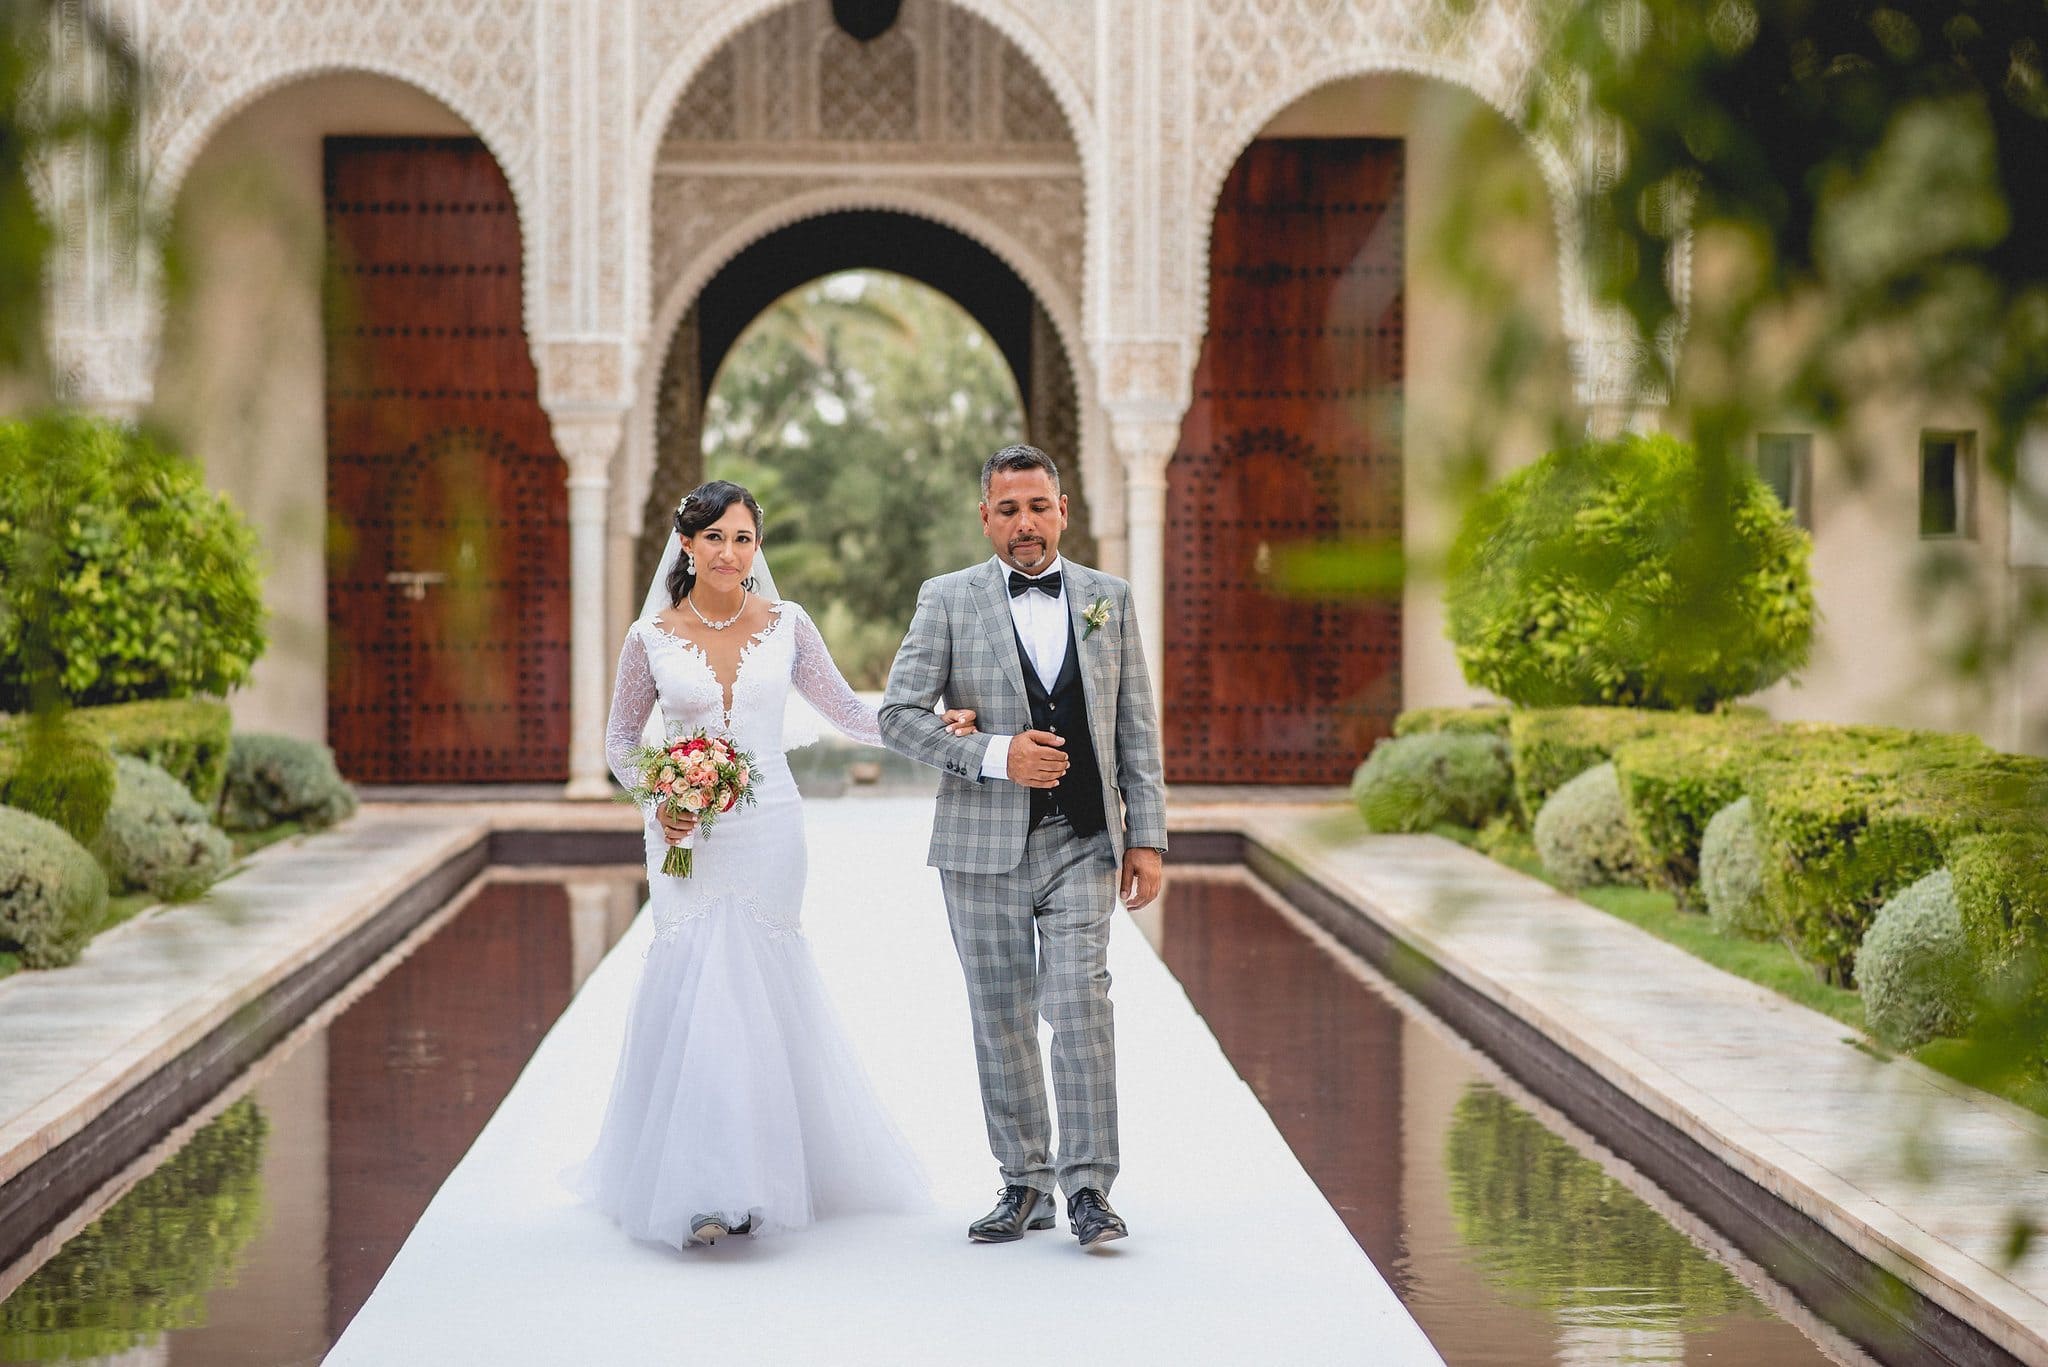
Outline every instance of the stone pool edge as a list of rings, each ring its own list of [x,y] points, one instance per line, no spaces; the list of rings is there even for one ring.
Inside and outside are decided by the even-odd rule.
[[[1703,1114],[1686,1091],[1622,1049],[1592,1048],[1572,1030],[1569,1004],[1543,1000],[1526,981],[1505,984],[1380,903],[1383,896],[1349,885],[1308,829],[1332,810],[1232,804],[1219,807],[1169,803],[1173,862],[1240,864],[1499,1062],[1517,1080],[1716,1227],[1747,1255],[1880,1360],[1969,1364],[2048,1362],[2048,1341],[2040,1327],[2048,1308],[2005,1279],[1972,1279],[1975,1261],[1952,1245],[1934,1243],[1924,1231],[1867,1195],[1853,1211],[1803,1176],[1720,1134],[1721,1117]],[[1467,859],[1485,858],[1439,837],[1407,836],[1405,841],[1433,841]],[[1486,860],[1487,865],[1555,896],[1547,885]],[[1617,933],[1646,935],[1616,920]]]

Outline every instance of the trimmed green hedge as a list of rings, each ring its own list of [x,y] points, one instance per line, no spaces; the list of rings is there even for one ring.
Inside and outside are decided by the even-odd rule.
[[[1419,708],[1402,712],[1396,718],[1393,728],[1394,738],[1405,738],[1413,735],[1443,733],[1496,735],[1505,740],[1508,735],[1511,710],[1504,706],[1488,706]]]
[[[2048,831],[2010,830],[1967,836],[1954,841],[1947,856],[1962,924],[1982,973],[1989,978],[2030,984],[2048,992]]]
[[[1655,712],[1634,708],[1576,707],[1517,711],[1510,714],[1509,735],[1516,798],[1525,818],[1531,821],[1552,793],[1586,770],[1612,759],[1622,745],[1656,736],[1723,724],[1716,717],[1687,713]]]
[[[146,761],[176,777],[199,804],[210,811],[217,805],[225,778],[231,738],[231,719],[227,705],[207,697],[127,703],[80,709],[76,714],[83,724],[97,733],[114,752]]]
[[[1745,796],[1721,810],[1709,821],[1701,841],[1699,860],[1699,886],[1711,924],[1722,934],[1745,939],[1766,940],[1777,934],[1777,924],[1765,895],[1761,855],[1752,800]]]
[[[1561,886],[1570,889],[1612,885],[1637,886],[1644,880],[1640,853],[1631,831],[1612,763],[1596,765],[1562,786],[1546,801],[1533,822],[1533,838],[1546,872]]]
[[[105,874],[89,852],[61,827],[43,818],[9,806],[0,806],[0,947],[16,952],[27,968],[56,968],[74,961],[103,922],[110,892]]]
[[[115,782],[114,753],[73,713],[54,719],[17,718],[0,727],[0,805],[27,811],[55,823],[81,844],[88,845],[97,837],[113,797]]]
[[[1381,832],[1419,832],[1444,821],[1476,828],[1504,809],[1510,798],[1511,780],[1505,744],[1494,735],[1434,732],[1380,741],[1354,775],[1351,793],[1369,829]]]

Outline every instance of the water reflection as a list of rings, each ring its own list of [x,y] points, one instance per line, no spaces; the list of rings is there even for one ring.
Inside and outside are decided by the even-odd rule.
[[[233,1283],[266,1212],[260,1176],[270,1123],[255,1101],[244,1098],[197,1132],[183,1148],[139,1183],[103,1217],[67,1243],[0,1306],[0,1359],[28,1363],[88,1360],[122,1354],[171,1330],[205,1324],[208,1292]]]
[[[582,870],[572,875],[496,874],[422,928],[403,957],[351,985],[329,1012],[256,1066],[243,1094],[0,1302],[0,1363],[118,1361],[219,1366],[318,1362],[363,1304],[432,1197],[471,1144],[576,990],[629,925],[644,895],[638,870]]]
[[[1775,1367],[1843,1360],[1838,1341],[1801,1312],[1802,1323],[1827,1335],[1832,1351],[1824,1352],[1616,1176],[1511,1098],[1505,1078],[1406,1000],[1297,929],[1263,888],[1240,871],[1177,868],[1146,930],[1233,1062],[1349,1229],[1451,1365],[1565,1363],[1591,1366],[1712,1360]],[[1770,1287],[1774,1303],[1796,1306],[1782,1288]]]

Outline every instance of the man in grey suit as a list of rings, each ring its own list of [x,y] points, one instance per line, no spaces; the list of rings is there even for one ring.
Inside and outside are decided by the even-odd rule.
[[[1057,555],[1068,509],[1054,462],[1035,447],[1016,445],[997,451],[983,467],[980,518],[995,558],[926,582],[890,675],[879,724],[890,748],[943,771],[928,862],[940,870],[952,934],[965,972],[986,1125],[1004,1185],[998,1205],[968,1230],[976,1242],[1008,1242],[1054,1223],[1054,1181],[1066,1196],[1070,1227],[1086,1248],[1124,1237],[1128,1228],[1106,1201],[1119,1164],[1108,943],[1115,899],[1136,910],[1158,896],[1167,844],[1159,724],[1126,582]],[[1061,1138],[1054,1160],[1035,1018],[1041,1011],[1053,1030],[1052,1071]],[[934,709],[940,703],[978,713],[978,734],[955,736]]]

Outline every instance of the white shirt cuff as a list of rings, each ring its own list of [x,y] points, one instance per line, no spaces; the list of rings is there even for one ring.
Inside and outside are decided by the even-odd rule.
[[[990,735],[981,768],[981,774],[983,778],[1008,779],[1007,762],[1011,739],[1008,735]]]

